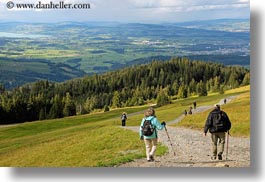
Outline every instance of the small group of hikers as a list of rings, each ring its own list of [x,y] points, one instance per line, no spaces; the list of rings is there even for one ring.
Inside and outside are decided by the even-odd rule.
[[[185,108],[184,113],[185,117],[187,114],[192,115],[192,109],[193,109],[191,105],[189,108],[189,110],[188,112]]]
[[[195,100],[193,103],[193,107],[191,106],[190,105],[189,110],[188,112],[185,108],[184,113],[185,117],[186,115],[189,114],[190,114],[191,116],[193,108],[196,109],[197,103]]]
[[[224,151],[225,137],[225,132],[229,132],[229,131],[231,127],[231,123],[226,113],[220,109],[220,105],[215,105],[214,108],[209,114],[204,127],[204,136],[206,136],[208,131],[211,133],[212,147],[212,154],[211,159],[214,160],[218,157],[218,160],[222,160],[222,155]],[[161,130],[165,128],[166,124],[165,122],[160,123],[155,114],[155,109],[151,107],[147,109],[141,122],[139,133],[140,135],[140,139],[144,141],[146,149],[146,158],[148,162],[151,162],[155,160],[154,158],[157,146],[158,140],[157,130]],[[218,143],[220,144],[219,149],[218,148]]]

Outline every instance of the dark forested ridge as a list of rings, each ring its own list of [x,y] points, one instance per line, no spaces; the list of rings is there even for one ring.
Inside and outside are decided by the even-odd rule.
[[[96,109],[101,109],[107,111],[111,108],[116,108],[144,104],[148,102],[154,102],[160,105],[169,103],[172,96],[176,98],[185,98],[194,95],[204,96],[211,92],[224,92],[224,90],[235,88],[244,85],[250,84],[250,73],[247,69],[237,66],[226,66],[217,63],[198,61],[192,61],[187,58],[173,58],[168,61],[154,61],[149,64],[136,65],[115,71],[98,75],[88,76],[82,78],[74,79],[61,83],[56,83],[45,80],[41,80],[31,84],[24,85],[15,89],[8,91],[0,84],[0,124],[16,123],[30,121],[58,118],[80,114],[88,113]]]

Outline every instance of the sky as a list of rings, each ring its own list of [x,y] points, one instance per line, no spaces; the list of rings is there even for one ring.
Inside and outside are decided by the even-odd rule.
[[[63,0],[0,0],[0,21],[11,21],[34,22],[50,22],[73,21],[83,22],[86,21],[100,21],[123,22],[155,23],[170,22],[175,22],[196,21],[214,19],[225,19],[229,18],[236,19],[249,19],[250,15],[250,4],[249,0],[64,0],[65,4],[90,4],[90,9],[64,9],[66,10],[58,9],[19,9],[15,6],[20,3],[27,4],[35,3],[33,4],[46,4],[51,3],[56,4]],[[11,9],[6,7],[10,5],[10,1],[15,7]]]

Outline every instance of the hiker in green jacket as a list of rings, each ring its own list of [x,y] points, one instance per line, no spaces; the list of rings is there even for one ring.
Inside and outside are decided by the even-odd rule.
[[[167,123],[163,122],[160,125],[160,122],[156,117],[154,108],[150,107],[145,113],[145,115],[141,123],[139,132],[141,141],[142,140],[144,140],[146,148],[146,153],[147,161],[149,162],[154,161],[154,156],[155,154],[158,141],[157,129],[160,130],[164,129],[166,124]]]

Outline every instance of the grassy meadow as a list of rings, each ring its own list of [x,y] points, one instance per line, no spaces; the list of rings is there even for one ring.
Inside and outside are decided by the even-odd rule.
[[[128,112],[127,126],[139,126],[143,115],[143,111],[149,106],[144,106],[116,109],[105,113],[101,112],[78,116],[52,120],[31,122],[15,125],[0,127],[0,166],[25,167],[99,167],[114,166],[118,164],[130,161],[137,158],[141,158],[145,157],[145,147],[143,141],[139,140],[139,134],[121,127],[120,116],[123,111]],[[228,115],[232,123],[232,127],[231,132],[232,136],[239,136],[250,137],[250,87],[248,86],[226,92],[222,95],[216,94],[210,94],[206,97],[196,97],[180,100],[173,100],[173,103],[156,109],[156,115],[160,121],[170,121],[182,115],[184,110],[188,108],[195,99],[197,102],[197,107],[204,105],[212,105],[224,98],[233,95],[238,95],[237,99],[221,107]],[[173,127],[190,127],[197,129],[202,129],[205,121],[209,112],[195,114],[188,116],[182,121]],[[158,145],[157,155],[161,155],[167,152],[167,146]]]
[[[231,122],[232,126],[230,132],[231,136],[240,136],[249,137],[250,135],[250,86],[246,86],[248,87],[243,87],[232,91],[228,91],[227,94],[228,95],[236,93],[241,93],[236,99],[229,103],[221,106],[221,109],[226,112]],[[191,115],[187,115],[182,121],[177,124],[173,125],[176,126],[182,126],[200,130],[203,131],[204,125],[209,113],[209,111],[205,111],[207,112],[198,113]],[[211,102],[210,101],[208,105],[213,105],[215,104]]]
[[[136,158],[141,158],[145,156],[145,148],[143,142],[139,140],[139,134],[134,132],[120,127],[120,115],[123,110],[117,109],[106,113],[96,113],[92,114],[53,120],[32,122],[0,128],[0,166],[31,167],[90,167],[113,166],[117,164],[130,161]],[[128,114],[146,109],[146,105],[142,107],[128,108],[125,110]],[[168,149],[164,146],[159,146],[158,151],[158,155],[165,153]]]

